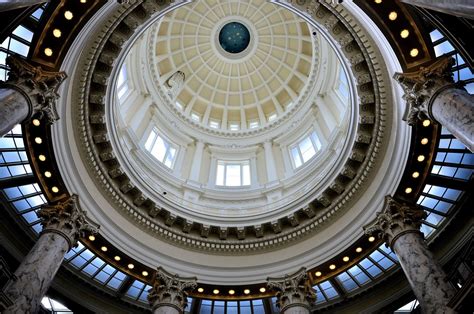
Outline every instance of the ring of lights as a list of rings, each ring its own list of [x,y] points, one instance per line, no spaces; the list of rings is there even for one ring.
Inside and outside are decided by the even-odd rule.
[[[80,65],[77,77],[70,80],[79,84],[79,89],[72,92],[69,98],[72,102],[76,136],[78,149],[90,178],[89,182],[100,188],[101,197],[112,206],[132,218],[141,229],[174,243],[197,250],[220,253],[245,252],[253,252],[285,246],[290,242],[310,236],[316,230],[322,230],[321,226],[337,213],[349,205],[353,205],[357,194],[363,192],[376,174],[378,168],[377,155],[385,150],[384,144],[391,113],[387,111],[386,103],[390,90],[383,86],[384,78],[383,70],[373,65],[373,58],[377,58],[376,53],[366,40],[364,32],[355,25],[353,30],[347,30],[345,18],[350,18],[346,11],[343,17],[333,7],[319,6],[312,16],[318,22],[318,26],[324,25],[340,45],[344,47],[345,59],[352,63],[359,92],[361,113],[359,120],[359,129],[353,151],[347,162],[350,167],[357,165],[356,174],[343,188],[342,193],[337,193],[340,187],[333,186],[315,203],[319,207],[315,216],[302,220],[298,226],[285,230],[278,234],[269,234],[260,239],[251,237],[241,241],[231,240],[221,241],[213,237],[206,239],[194,234],[185,234],[180,230],[182,226],[178,224],[171,226],[165,224],[166,216],[152,219],[147,215],[149,209],[141,206],[147,202],[146,197],[140,194],[126,183],[126,176],[113,166],[116,162],[108,140],[104,113],[105,97],[105,90],[101,87],[106,85],[119,51],[114,52],[106,49],[116,45],[109,40],[117,41],[117,37],[113,34],[121,23],[130,23],[137,15],[133,9],[143,10],[140,4],[124,8],[118,8],[113,16],[101,27],[102,33],[94,43],[88,43],[92,48],[85,64]],[[151,253],[144,252],[145,247],[131,249],[113,239],[117,234],[107,226],[102,225],[104,234],[130,254],[147,263],[156,263],[156,257]],[[85,192],[83,204],[97,221],[105,220],[105,214],[95,208],[107,205],[91,192]],[[319,257],[315,258],[314,252],[298,260],[308,266],[335,252],[343,245],[351,242],[347,240],[335,244]],[[373,214],[380,202],[376,200],[368,200],[366,203],[368,211],[364,216]],[[67,177],[66,183],[71,191],[82,189],[74,177]],[[159,259],[164,266],[176,269],[181,266]],[[347,234],[360,229],[360,225],[354,225],[343,232]],[[203,277],[211,277],[212,270],[203,270]],[[286,263],[285,269],[297,267],[295,263]],[[184,273],[191,273],[189,263],[185,263],[188,270],[180,269]],[[271,267],[267,271],[279,272],[284,271]],[[58,158],[62,165],[61,148],[59,148]],[[340,176],[349,175],[347,167]],[[255,271],[254,276],[263,273]],[[383,187],[390,190],[394,187]]]

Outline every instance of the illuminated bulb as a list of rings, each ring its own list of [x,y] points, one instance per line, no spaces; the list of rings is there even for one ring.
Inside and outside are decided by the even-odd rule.
[[[60,38],[62,34],[62,32],[58,29],[54,29],[53,32],[53,36],[57,38]]]
[[[204,292],[204,289],[201,287],[196,290],[200,293]]]
[[[323,274],[319,271],[318,271],[314,273],[316,274],[315,275],[318,277],[319,277]]]
[[[357,254],[358,253],[362,252],[363,249],[361,247],[357,247],[356,250]]]
[[[39,155],[38,158],[40,161],[45,161],[46,159],[47,158],[43,155]]]
[[[374,242],[375,241],[375,237],[374,236],[370,236],[368,239],[369,242]]]
[[[389,19],[393,21],[396,20],[398,15],[397,16],[397,12],[393,11],[391,13],[390,11],[388,18],[389,16]]]
[[[410,34],[408,30],[407,29],[403,29],[400,34],[401,37],[403,38],[407,38],[409,35]]]
[[[130,264],[132,263],[128,264],[127,266],[129,269],[133,269],[134,268],[134,264]]]
[[[105,252],[108,250],[106,246],[102,246],[101,249],[104,253]]]
[[[245,289],[244,292],[244,294],[250,294],[250,290],[249,289]]]
[[[58,193],[59,191],[59,189],[55,186],[53,186],[51,190],[52,190],[53,193]]]
[[[414,47],[411,51],[410,49],[410,55],[411,57],[415,57],[419,54],[419,50],[415,48]]]
[[[266,288],[262,287],[258,290],[262,293],[266,292]]]
[[[425,145],[429,142],[428,138],[424,138],[421,140],[421,144],[424,145]]]
[[[419,176],[419,172],[414,172],[412,175],[413,178],[418,178]]]
[[[73,17],[73,13],[70,11],[65,11],[64,15],[67,20],[71,20]]]
[[[40,137],[36,137],[35,139],[35,143],[40,144],[42,143],[42,139]]]
[[[148,272],[147,271],[143,271],[142,274],[144,277],[148,276]]]
[[[336,265],[332,264],[329,266],[329,269],[334,270],[336,267]]]
[[[349,258],[350,257],[347,256],[343,257],[343,261],[346,262],[350,261],[349,260]]]
[[[219,295],[219,290],[217,289],[215,289],[214,288],[213,293],[217,295],[218,293]]]
[[[45,177],[50,178],[52,176],[51,172],[47,171],[44,173]]]
[[[419,162],[423,162],[425,160],[425,156],[423,155],[419,155],[417,158],[417,159]]]
[[[84,0],[80,0],[81,3],[86,3],[88,1]]]
[[[235,291],[234,290],[230,290],[228,291],[229,295],[234,295],[235,293]]]
[[[93,235],[89,235],[88,239],[91,241],[95,241],[95,236]]]
[[[424,127],[428,127],[431,123],[431,121],[427,119],[425,120],[424,120],[422,124],[423,124]]]
[[[382,3],[382,0],[375,0],[375,3],[379,4]]]
[[[51,48],[45,48],[44,53],[45,55],[49,57],[50,56],[52,56],[53,52]]]
[[[408,194],[410,194],[412,192],[412,188],[409,187],[405,189],[405,193]]]
[[[115,256],[114,259],[116,261],[120,261],[121,259],[121,257],[119,256]]]
[[[36,119],[35,120],[34,118],[32,122],[34,126],[39,126],[40,124],[40,120]]]

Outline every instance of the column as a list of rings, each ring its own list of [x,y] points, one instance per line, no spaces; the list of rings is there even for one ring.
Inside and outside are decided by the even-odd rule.
[[[0,4],[0,12],[17,9],[19,8],[28,7],[35,5],[38,5],[47,2],[49,2],[49,0],[10,0],[6,1],[1,1]]]
[[[404,97],[407,103],[405,115],[404,119],[411,125],[414,125],[419,118],[421,120],[428,119],[441,124],[445,127],[465,145],[469,150],[474,151],[474,96],[470,94],[458,84],[454,83],[452,77],[451,68],[455,61],[452,57],[442,57],[426,67],[421,67],[418,71],[407,73],[396,73],[393,78],[401,85],[405,92]]]
[[[10,69],[7,82],[0,82],[0,123],[0,137],[9,132],[15,125],[21,123],[34,115],[38,114],[39,118],[45,117],[49,124],[59,119],[55,106],[56,99],[60,96],[57,92],[59,86],[67,76],[64,72],[51,72],[42,70],[40,67],[34,67],[21,58],[13,56],[8,56],[5,62]]]
[[[202,158],[204,149],[204,145],[205,146],[203,142],[199,140],[195,140],[195,147],[194,156],[191,168],[189,179],[193,181],[198,182],[199,180],[201,167],[202,165]]]
[[[427,247],[422,234],[419,230],[422,219],[425,215],[424,211],[413,206],[406,204],[394,199],[390,196],[386,196],[384,206],[382,212],[377,213],[375,220],[363,228],[366,234],[378,235],[384,239],[387,245],[391,247],[398,257],[401,266],[415,295],[419,302],[424,313],[455,313],[455,311],[447,306],[448,303],[455,294],[455,290],[448,281],[446,275],[443,270]]]
[[[404,3],[425,8],[444,13],[461,17],[472,19],[474,16],[474,3],[470,0],[400,0]]]
[[[265,141],[263,145],[264,147],[265,159],[267,174],[268,183],[278,180],[275,163],[274,159],[272,142],[270,141]]]
[[[152,313],[157,314],[182,314],[187,305],[187,291],[194,290],[197,286],[197,277],[192,277],[186,278],[178,276],[177,274],[170,274],[159,266],[154,277],[152,287],[149,291],[148,300],[152,308]]]
[[[310,284],[306,270],[306,268],[301,268],[300,270],[290,275],[285,275],[284,277],[274,278],[267,278],[267,287],[271,290],[276,291],[277,305],[279,307],[281,314],[309,314],[311,306],[316,300],[316,295]]]
[[[80,237],[84,237],[88,233],[97,233],[98,227],[93,225],[87,221],[86,212],[80,208],[79,201],[77,195],[74,195],[65,201],[56,205],[49,206],[45,206],[37,212],[42,221],[43,230],[40,235],[39,239],[22,262],[14,274],[15,278],[8,283],[4,290],[9,298],[14,303],[2,313],[36,313],[39,309],[42,298],[47,291],[64,258],[65,253],[75,246]]]

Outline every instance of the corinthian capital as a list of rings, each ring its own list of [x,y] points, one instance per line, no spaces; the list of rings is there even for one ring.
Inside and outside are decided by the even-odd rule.
[[[86,213],[87,212],[80,207],[78,196],[74,194],[65,201],[55,205],[48,205],[43,207],[38,211],[38,215],[41,219],[43,229],[42,233],[56,233],[62,235],[68,242],[70,248],[76,245],[80,237],[84,237],[88,233],[94,234],[98,233],[99,226],[91,222],[87,218]]]
[[[364,232],[368,235],[375,235],[384,239],[387,245],[391,247],[397,238],[402,235],[409,232],[418,232],[421,225],[421,221],[425,216],[425,212],[422,210],[411,205],[406,204],[394,199],[390,196],[386,196],[383,209],[380,213],[379,211],[374,221],[364,227]]]
[[[177,275],[169,273],[159,266],[153,280],[153,285],[148,296],[148,300],[154,310],[161,306],[167,306],[172,307],[178,310],[182,314],[187,304],[187,291],[194,290],[197,286],[197,277],[191,277],[185,278]]]
[[[395,73],[394,78],[401,86],[404,91],[404,98],[407,104],[404,118],[410,126],[416,124],[417,119],[423,120],[428,118],[435,121],[431,114],[431,106],[433,101],[436,97],[444,88],[453,86],[453,81],[451,68],[456,61],[451,57],[446,56],[440,58],[435,62],[428,66],[424,67],[420,67],[418,71],[406,73]]]
[[[10,69],[7,82],[2,83],[3,86],[12,88],[22,93],[29,103],[30,108],[29,117],[37,113],[45,117],[50,124],[59,119],[55,105],[56,101],[59,97],[57,91],[60,85],[67,76],[64,72],[52,72],[43,70],[40,66],[35,67],[19,57],[13,56],[8,56],[5,62]]]
[[[308,276],[305,268],[301,268],[300,270],[292,274],[277,278],[267,278],[267,287],[271,290],[276,291],[277,305],[282,313],[287,309],[294,306],[300,306],[308,308],[316,301],[316,295],[309,282]]]

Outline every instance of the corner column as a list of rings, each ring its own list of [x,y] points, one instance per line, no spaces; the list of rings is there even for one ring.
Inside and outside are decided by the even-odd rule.
[[[187,291],[194,290],[197,286],[197,278],[195,277],[184,278],[177,275],[169,273],[159,266],[153,279],[153,286],[149,291],[148,300],[152,308],[152,313],[157,314],[182,314],[187,305]]]
[[[452,57],[443,57],[426,67],[421,67],[418,71],[406,73],[395,73],[394,78],[402,87],[405,93],[403,97],[407,101],[407,106],[404,119],[411,125],[414,125],[418,119],[422,120],[427,119],[439,123],[445,127],[471,151],[474,151],[474,96],[469,94],[461,85],[453,81],[451,69],[455,61]]]
[[[274,278],[267,278],[267,287],[271,290],[276,291],[277,304],[282,314],[309,314],[311,306],[316,300],[316,295],[310,284],[306,269],[307,268],[301,268],[300,270],[290,275],[285,275],[284,277]]]
[[[40,67],[35,67],[19,57],[14,56],[8,56],[5,62],[10,69],[8,76],[8,80],[5,82],[0,81],[0,118],[0,137],[9,132],[14,126],[30,118],[34,115],[38,115],[39,118],[46,117],[49,124],[59,119],[55,106],[56,101],[59,96],[57,90],[66,77],[65,72],[51,72],[42,70]]]
[[[9,281],[4,289],[5,293],[14,304],[8,308],[2,313],[36,313],[39,309],[43,297],[47,291],[63,260],[65,253],[73,247],[77,245],[79,238],[85,236],[86,233],[97,233],[98,227],[89,223],[86,218],[86,212],[80,208],[77,195],[74,195],[65,201],[56,205],[49,206],[45,206],[38,211],[38,215],[42,220],[43,229],[37,242],[22,262],[14,274],[15,278]]]
[[[428,248],[420,231],[421,221],[425,214],[423,210],[401,202],[389,196],[386,196],[383,210],[377,214],[376,219],[364,228],[365,233],[369,235],[376,235],[384,239],[387,246],[390,246],[395,253],[414,293],[419,302],[424,313],[456,313],[453,309],[448,307],[448,303],[456,292],[449,282],[445,273]]]

